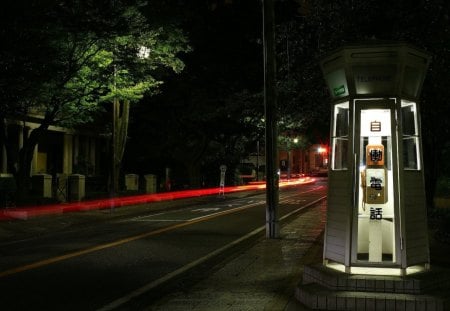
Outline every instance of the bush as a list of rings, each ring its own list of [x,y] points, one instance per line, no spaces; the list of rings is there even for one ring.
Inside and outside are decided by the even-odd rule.
[[[12,177],[1,177],[0,180],[0,208],[10,207],[11,206],[15,204],[14,193],[15,195],[16,190],[16,186],[15,179]]]
[[[430,222],[430,227],[436,230],[435,233],[435,238],[441,242],[450,243],[450,208],[437,208],[432,211],[428,217]]]
[[[439,197],[450,197],[450,177],[442,176],[438,179],[436,186],[436,196]]]

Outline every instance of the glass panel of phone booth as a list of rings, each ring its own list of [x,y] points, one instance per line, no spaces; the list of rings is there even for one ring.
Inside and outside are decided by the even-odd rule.
[[[359,122],[360,129],[359,142],[359,175],[359,185],[357,227],[357,249],[356,260],[365,262],[382,263],[391,263],[395,261],[395,243],[393,197],[392,146],[392,133],[391,125],[392,113],[391,109],[360,109]]]
[[[343,102],[345,103],[336,104],[333,109],[334,117],[333,131],[332,140],[332,164],[331,168],[334,170],[345,170],[348,168],[347,159],[348,145],[349,119],[349,102]]]
[[[403,142],[403,165],[405,170],[420,170],[421,168],[419,158],[420,160],[419,147],[419,136],[418,129],[417,112],[416,103],[404,100],[402,100],[401,105],[402,138]]]

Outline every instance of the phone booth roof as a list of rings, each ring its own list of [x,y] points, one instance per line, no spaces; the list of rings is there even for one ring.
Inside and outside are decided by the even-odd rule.
[[[349,97],[399,97],[414,100],[418,99],[430,60],[430,56],[425,52],[405,43],[384,43],[375,42],[365,45],[348,45],[332,52],[321,61],[321,67],[333,101],[337,101]]]

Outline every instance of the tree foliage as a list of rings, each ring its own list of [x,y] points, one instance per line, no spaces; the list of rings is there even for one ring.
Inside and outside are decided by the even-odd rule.
[[[130,171],[145,170],[162,175],[161,168],[168,167],[173,168],[174,178],[180,183],[198,186],[203,182],[216,186],[219,165],[227,164],[229,173],[245,152],[248,144],[255,145],[253,126],[249,119],[261,120],[263,112],[262,97],[256,93],[261,92],[262,80],[262,48],[258,40],[260,36],[261,16],[260,3],[256,1],[237,1],[232,4],[221,3],[216,6],[210,5],[206,2],[182,1],[165,1],[172,14],[183,12],[177,16],[188,35],[194,51],[184,58],[187,67],[182,73],[162,86],[163,93],[153,98],[151,105],[135,106],[136,112],[131,125],[130,155],[136,155],[138,160],[129,158],[127,167]]]
[[[104,110],[103,102],[112,102],[113,98],[120,102],[130,103],[139,101],[145,95],[155,94],[164,77],[163,72],[168,69],[178,73],[185,67],[178,54],[190,49],[182,32],[172,24],[155,25],[148,22],[144,13],[146,3],[138,1],[67,1],[63,0],[31,1],[18,0],[8,4],[1,17],[2,28],[0,33],[3,46],[0,57],[1,74],[0,79],[0,99],[4,104],[0,109],[0,119],[2,123],[0,135],[3,141],[9,142],[5,128],[6,118],[24,120],[31,111],[38,111],[42,116],[39,127],[33,130],[25,141],[19,157],[8,156],[8,170],[13,172],[21,183],[29,178],[30,165],[34,148],[50,125],[60,125],[72,127],[92,121],[95,113]],[[18,187],[26,189],[28,185]]]
[[[278,82],[279,132],[286,135],[301,135],[311,142],[326,143],[329,134],[330,100],[319,65],[320,61],[325,54],[346,44],[363,43],[369,41],[405,41],[429,52],[433,58],[422,93],[422,124],[428,197],[432,198],[436,179],[442,172],[442,164],[449,145],[447,119],[441,116],[448,115],[449,88],[445,85],[448,81],[449,53],[449,3],[443,0],[426,0],[366,1],[284,0],[276,1]],[[161,108],[164,118],[155,120],[155,124],[166,132],[160,148],[153,149],[165,165],[174,160],[172,150],[193,150],[204,155],[195,157],[204,159],[216,167],[222,162],[232,162],[254,149],[255,141],[264,136],[261,120],[264,116],[262,90],[263,85],[262,36],[261,5],[256,1],[210,1],[200,4],[189,1],[180,1],[186,17],[185,27],[189,33],[194,46],[194,53],[186,59],[187,71],[178,80],[169,82],[174,94],[168,99],[155,98],[156,104],[161,103],[161,107],[170,107],[170,111]],[[173,9],[174,1],[166,0],[167,4]],[[139,132],[150,133],[141,127]]]
[[[449,78],[448,69],[450,65],[449,40],[450,40],[449,3],[443,0],[389,1],[354,1],[350,0],[335,2],[320,0],[316,1],[284,1],[281,9],[291,12],[278,27],[279,72],[280,104],[292,118],[314,128],[325,124],[329,117],[328,110],[329,97],[325,91],[323,79],[318,64],[323,55],[345,44],[364,43],[368,41],[403,41],[414,45],[427,51],[432,57],[431,65],[427,74],[422,94],[422,125],[427,193],[428,202],[431,207],[435,189],[436,181],[440,174],[450,174],[442,170],[449,144],[450,135],[445,116],[449,114],[449,89],[446,85]]]

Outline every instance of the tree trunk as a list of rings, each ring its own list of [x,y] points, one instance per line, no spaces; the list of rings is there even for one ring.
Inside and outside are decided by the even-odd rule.
[[[117,98],[113,102],[113,125],[112,146],[113,144],[112,153],[112,159],[111,190],[113,194],[117,194],[119,190],[119,180],[121,165],[125,149],[126,144],[129,120],[129,116],[130,102],[127,100],[120,102]]]
[[[23,146],[21,150],[19,150],[19,155],[17,165],[17,170],[15,175],[16,179],[17,187],[17,196],[16,198],[19,204],[26,201],[30,194],[31,186],[31,165],[33,158],[35,149],[44,132],[48,129],[48,125],[42,125],[38,128],[32,130],[28,138],[24,142]]]
[[[198,162],[196,163],[189,163],[187,167],[189,182],[191,188],[200,188],[201,186],[201,175],[199,163]]]
[[[15,177],[17,187],[16,196],[16,200],[19,204],[26,201],[29,196],[31,188],[31,164],[33,159],[34,151],[38,143],[54,119],[57,113],[60,109],[60,104],[52,101],[51,108],[45,112],[39,126],[31,131],[27,139],[23,139],[23,146],[19,151],[19,155],[16,159],[13,155],[13,144],[10,143],[6,129],[6,115],[0,112],[0,138],[4,140],[6,144],[8,161],[8,169]]]
[[[14,175],[17,187],[16,196],[16,200],[18,204],[26,202],[29,197],[31,188],[31,165],[33,158],[34,150],[42,136],[48,128],[51,116],[49,113],[43,120],[40,126],[36,129],[32,130],[28,138],[23,140],[23,147],[19,151],[19,156],[14,158],[13,146],[10,142],[10,138],[6,130],[6,119],[4,116],[0,116],[0,139],[5,142],[5,145],[7,156],[8,171]]]
[[[198,143],[195,148],[186,149],[183,153],[179,152],[174,154],[177,159],[184,164],[188,172],[189,184],[191,188],[197,188],[201,186],[201,170],[200,172],[201,165],[201,161],[206,151],[208,145],[208,141],[205,135],[199,133],[198,137]]]

